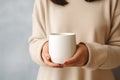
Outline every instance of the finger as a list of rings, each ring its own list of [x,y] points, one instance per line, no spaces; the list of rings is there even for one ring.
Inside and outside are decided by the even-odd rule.
[[[70,58],[66,60],[65,59],[64,66],[75,66],[76,62],[77,61],[73,58]]]
[[[46,60],[47,65],[51,67],[58,68],[62,68],[63,67],[62,64],[57,64],[50,61],[52,60]]]
[[[71,60],[77,59],[75,58],[78,57],[80,52],[79,47],[80,46],[76,46],[76,50],[73,56],[67,60],[70,60],[72,62]]]
[[[62,64],[58,64],[51,62],[51,58],[49,56],[49,59],[44,56],[43,57],[45,64],[51,67],[58,68],[63,68],[63,65]]]
[[[64,65],[67,66],[76,66],[76,65],[79,61],[80,55],[79,51],[76,51],[75,55],[73,57],[66,60],[65,59]]]

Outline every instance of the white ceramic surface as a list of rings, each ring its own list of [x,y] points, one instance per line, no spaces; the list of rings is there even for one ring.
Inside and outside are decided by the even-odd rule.
[[[69,59],[68,58],[72,57],[76,49],[76,38],[75,33],[51,33],[49,36],[49,53],[53,62],[56,63],[58,63],[63,64],[65,59]]]

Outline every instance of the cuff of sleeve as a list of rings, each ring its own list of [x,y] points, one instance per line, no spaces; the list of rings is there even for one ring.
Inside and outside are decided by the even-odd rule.
[[[107,58],[108,53],[107,52],[107,46],[105,45],[100,44],[96,43],[89,43],[85,42],[83,43],[87,46],[89,53],[89,58],[87,64],[82,67],[83,68],[93,70],[97,69],[102,65],[103,65]]]
[[[34,43],[34,42],[30,44],[30,51],[32,60],[39,65],[45,66],[45,65],[42,58],[41,54],[43,45],[45,45],[43,44],[49,40],[47,39],[42,39],[40,40],[39,40]]]

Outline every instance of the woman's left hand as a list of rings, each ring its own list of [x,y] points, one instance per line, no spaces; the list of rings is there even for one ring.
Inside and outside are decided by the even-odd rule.
[[[77,48],[75,53],[74,56],[66,60],[65,59],[64,66],[65,67],[80,67],[85,65],[88,61],[89,54],[88,49],[85,44],[81,43],[78,45],[77,44]]]

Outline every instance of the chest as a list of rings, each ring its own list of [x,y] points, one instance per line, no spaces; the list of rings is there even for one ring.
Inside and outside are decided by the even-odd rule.
[[[95,3],[90,3],[80,0],[74,0],[76,1],[71,0],[68,5],[64,6],[59,6],[52,3],[50,3],[51,5],[49,9],[50,13],[49,15],[50,19],[49,17],[50,25],[52,26],[50,26],[53,31],[53,28],[56,29],[60,30],[64,28],[64,30],[72,29],[73,30],[72,28],[76,28],[89,29],[87,28],[95,29],[101,31],[102,29],[102,31],[106,29],[107,27],[108,29],[108,24],[109,26],[107,19],[109,15],[110,14],[107,14],[107,17],[106,14],[107,13],[110,13],[108,12],[110,11],[105,9],[106,4],[102,1],[94,2]]]
[[[69,4],[66,6],[59,6],[52,3],[50,3],[51,5],[49,8],[49,21],[48,21],[50,25],[49,24],[50,32],[72,32],[76,33],[81,36],[81,35],[85,36],[89,34],[98,36],[100,34],[104,37],[106,37],[108,35],[110,27],[110,16],[109,5],[107,1],[107,0],[106,1],[106,2],[103,0],[97,1],[93,3],[89,3],[81,0],[74,0],[76,1],[70,0]]]

